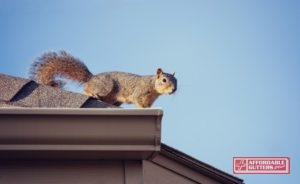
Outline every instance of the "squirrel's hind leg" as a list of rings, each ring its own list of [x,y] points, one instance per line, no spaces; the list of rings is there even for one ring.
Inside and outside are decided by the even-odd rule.
[[[93,76],[89,81],[84,84],[84,93],[89,96],[99,96],[104,98],[112,93],[115,87],[113,86],[115,86],[114,82],[109,75],[95,75],[97,76]]]
[[[89,81],[84,84],[84,94],[88,96],[91,96],[109,104],[119,106],[123,103],[118,101],[117,101],[115,93],[116,94],[118,90],[116,83],[109,75],[110,74],[100,74],[93,76]]]

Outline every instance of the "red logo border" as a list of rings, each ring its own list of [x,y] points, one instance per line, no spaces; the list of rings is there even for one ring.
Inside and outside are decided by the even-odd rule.
[[[263,156],[259,157],[261,156],[251,156],[249,157],[243,156],[241,157],[233,157],[233,168],[232,166],[233,170],[233,173],[236,174],[290,174],[290,166],[291,164],[290,159],[289,157],[281,156],[277,157],[271,156],[272,157]],[[288,163],[287,168],[287,172],[276,172],[278,173],[266,172],[268,173],[261,171],[263,172],[248,172],[246,171],[236,172],[235,167],[235,159],[265,159],[263,158],[272,159],[286,159]]]

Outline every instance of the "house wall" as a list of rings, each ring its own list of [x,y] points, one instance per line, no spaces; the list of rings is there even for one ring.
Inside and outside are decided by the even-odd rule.
[[[143,163],[144,169],[143,175],[144,177],[144,183],[147,184],[196,184],[197,182],[191,180],[183,176],[179,175],[172,171],[166,168],[161,167],[153,163],[146,161]]]
[[[75,184],[115,184],[142,183],[142,172],[141,161],[9,161],[0,161],[0,183],[7,184],[20,184],[18,183],[27,184]]]
[[[72,160],[42,161],[32,160],[24,161],[8,161],[0,160],[0,184],[80,184],[199,184],[219,184],[221,183],[173,160],[158,154],[153,160],[139,160],[135,161],[107,160],[76,161]]]
[[[196,171],[182,164],[181,164],[174,160],[169,158],[162,155],[157,155],[152,161],[148,161],[144,160],[143,162],[144,176],[144,180],[146,184],[169,184],[167,183],[174,184],[209,184],[219,184],[221,183]]]

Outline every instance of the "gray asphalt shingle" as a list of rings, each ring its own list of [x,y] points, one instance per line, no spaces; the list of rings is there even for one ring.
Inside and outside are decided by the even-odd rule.
[[[80,94],[63,90],[59,88],[52,87],[38,84],[36,82],[21,78],[2,74],[0,74],[0,107],[45,107],[54,108],[58,107],[75,108],[101,108],[116,107],[90,97]]]

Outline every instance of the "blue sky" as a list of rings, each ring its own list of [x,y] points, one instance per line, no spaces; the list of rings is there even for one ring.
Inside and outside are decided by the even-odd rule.
[[[26,0],[0,0],[0,72],[7,74],[26,78],[31,62],[45,51],[63,49],[83,60],[93,73],[108,71],[125,71],[145,75],[154,74],[158,66],[171,73],[175,72],[178,79],[178,92],[171,96],[161,96],[153,106],[162,107],[164,111],[162,138],[163,142],[213,166],[232,174],[232,156],[287,156],[291,158],[291,175],[236,175],[244,179],[246,183],[293,183],[297,181],[297,173],[300,173],[300,142],[300,115],[299,111],[300,107],[300,2],[295,0],[251,0],[246,1],[230,0],[226,1],[218,0],[101,0],[51,0],[46,1]],[[73,85],[68,89],[81,92],[79,85]],[[123,106],[130,109],[135,106]]]

